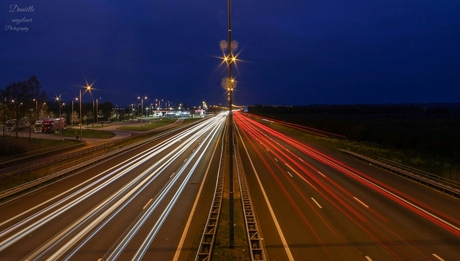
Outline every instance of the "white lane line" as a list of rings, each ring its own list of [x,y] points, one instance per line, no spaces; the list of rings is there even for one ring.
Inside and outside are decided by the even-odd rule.
[[[355,197],[353,197],[354,199],[367,208],[369,208],[369,206],[362,202],[362,201]]]
[[[294,176],[288,171],[287,173],[292,177]]]
[[[144,206],[142,209],[144,210],[150,203],[153,199],[152,197]]]
[[[308,184],[313,188],[316,190],[317,190],[314,186],[298,173],[290,166],[286,163],[284,164],[291,169],[294,173]],[[292,176],[289,172],[288,173]]]
[[[418,211],[420,212],[417,214],[424,214],[442,223],[444,228],[457,235],[460,233],[460,227],[457,226],[428,211],[423,208],[396,194],[373,182],[345,167],[345,165],[341,165],[334,161],[326,157],[319,155],[321,154],[315,154],[319,157],[347,173],[366,183],[371,185],[378,189],[381,194],[389,197],[389,196],[393,197],[393,200],[404,206],[407,205],[415,209],[411,211],[417,212]]]
[[[273,158],[276,159],[274,160],[278,162],[278,159],[277,158]]]
[[[169,178],[172,178],[176,173],[177,172],[173,172],[170,176]]]
[[[434,253],[432,255],[436,258],[441,261],[444,261],[444,259],[443,259]]]
[[[317,171],[318,173],[324,177],[326,177],[324,174],[319,171]]]
[[[311,196],[312,201],[321,209],[322,209],[322,206],[312,197]]]
[[[371,261],[373,260],[368,256],[365,256],[366,260]]]
[[[248,157],[255,176],[256,178],[269,211],[279,236],[282,243],[282,247],[283,247],[289,261],[293,261],[295,260],[290,249],[280,225],[268,198],[267,194],[262,184],[262,182],[259,177],[258,173],[255,168],[254,164],[250,156],[246,146],[243,140],[241,139],[243,146]]]

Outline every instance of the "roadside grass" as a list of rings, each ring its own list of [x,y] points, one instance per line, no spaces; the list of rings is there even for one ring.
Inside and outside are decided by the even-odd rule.
[[[60,147],[64,147],[75,144],[75,141],[69,140],[42,139],[34,138],[18,137],[17,139],[13,137],[0,137],[0,146],[1,148],[0,153],[0,157],[11,156],[32,151],[36,150],[45,149],[51,147],[56,148]]]
[[[460,167],[454,165],[447,160],[441,158],[437,155],[431,155],[428,153],[416,153],[412,151],[390,148],[376,143],[368,142],[362,142],[345,139],[327,137],[323,137],[311,134],[275,123],[269,123],[256,117],[250,116],[253,119],[265,125],[299,140],[309,142],[327,149],[337,151],[337,149],[346,149],[369,157],[375,159],[383,158],[418,169],[440,176],[454,180],[460,181]]]
[[[229,199],[225,197],[223,199],[219,223],[216,236],[211,260],[216,261],[239,260],[250,260],[250,255],[245,226],[241,202],[240,198],[234,198],[234,248],[230,248],[229,231],[230,230],[229,223]]]
[[[159,119],[161,120],[150,121],[144,120],[144,122],[142,125],[130,126],[122,126],[116,129],[120,130],[137,131],[147,131],[158,128],[164,126],[169,125],[177,121],[175,120],[177,119]]]
[[[27,172],[20,175],[9,176],[2,179],[2,182],[0,182],[0,191],[3,191],[18,186],[45,176],[49,174],[47,168],[40,168],[42,169],[38,169]]]
[[[113,132],[104,130],[84,129],[81,130],[83,138],[88,138],[105,139],[109,139],[111,138],[115,135]],[[69,137],[76,138],[77,136],[80,137],[80,129],[78,128],[66,128],[62,133],[63,138],[64,137]],[[61,134],[59,133],[53,133],[53,135],[60,136]]]
[[[75,144],[79,140],[75,139],[67,139],[70,137],[80,136],[80,129],[78,128],[69,128],[63,131],[62,136],[67,138],[62,140],[56,139],[48,139],[19,137],[17,138],[9,136],[0,137],[0,157],[12,156],[24,153],[42,149],[63,147]],[[45,176],[54,171],[54,167],[52,170],[49,166],[38,169],[34,169],[20,175],[4,177],[0,183],[0,191],[14,187],[36,179]],[[82,129],[83,139],[88,138],[108,139],[114,136],[113,132],[101,130]],[[150,134],[131,137],[129,139],[116,141],[116,145],[108,149],[110,150],[114,150],[120,147],[123,147],[146,138]],[[154,128],[171,124],[175,122],[175,119],[168,120],[163,120],[155,124]],[[61,135],[60,133],[48,134],[51,135]]]

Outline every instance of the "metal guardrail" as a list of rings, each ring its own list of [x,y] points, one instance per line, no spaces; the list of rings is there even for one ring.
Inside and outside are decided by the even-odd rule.
[[[263,243],[261,239],[262,238],[259,231],[249,192],[241,159],[238,148],[235,150],[236,166],[240,188],[241,198],[243,209],[246,228],[248,242],[251,255],[251,260],[266,260],[266,256]]]
[[[226,160],[222,160],[225,152],[225,143],[227,142],[222,142],[221,153],[221,161],[219,166],[217,182],[211,207],[203,233],[200,242],[195,260],[198,261],[210,261],[217,231],[218,224],[222,205],[224,186],[225,181],[224,181],[226,166]]]
[[[92,164],[101,162],[105,159],[119,153],[128,151],[136,147],[160,138],[172,132],[179,131],[184,128],[188,127],[188,125],[185,126],[171,129],[153,137],[141,140],[125,146],[121,146],[114,150],[97,156],[94,156],[93,152],[104,150],[115,145],[119,144],[120,140],[89,148],[85,150],[43,161],[37,164],[27,166],[18,170],[17,170],[0,174],[0,178],[13,175],[17,175],[58,163],[59,162],[67,162],[63,165],[61,165],[59,169],[55,171],[48,171],[51,173],[43,177],[0,192],[0,200],[10,197],[16,194],[35,187],[60,177],[69,173],[80,169]],[[126,139],[131,139],[130,137]]]
[[[445,183],[449,183],[458,188],[460,188],[460,182],[441,176],[437,175],[418,169],[409,166],[396,162],[395,162],[381,157],[380,156],[378,160],[385,163],[404,170],[420,175],[427,177],[433,180]]]
[[[68,161],[66,165],[70,165],[75,163],[84,159],[86,155],[93,156],[90,154],[110,147],[114,145],[114,143],[107,143],[105,144],[89,148],[81,151],[66,155],[53,157],[52,159],[46,159],[37,163],[25,165],[21,168],[12,171],[1,173],[0,178],[17,175],[30,172],[47,166],[53,166],[60,162]],[[49,153],[44,153],[49,155]],[[39,155],[44,156],[44,154]]]
[[[394,173],[424,185],[435,189],[455,197],[460,198],[460,183],[446,178],[437,176],[437,175],[420,170],[398,163],[386,159],[378,158],[381,160],[376,160],[348,150],[340,149],[339,150],[349,155],[359,159],[366,162],[370,163],[378,167]]]
[[[74,161],[69,161],[66,165],[71,167],[62,167],[62,169],[52,173],[45,176],[6,190],[0,192],[0,199],[4,199],[31,188],[36,187],[47,182],[55,179],[70,172],[75,171],[81,168],[87,167],[89,165],[102,160],[115,154],[120,152],[116,150],[111,152],[103,154],[98,156],[92,157],[83,161],[77,160],[81,162],[77,163]],[[107,148],[113,145],[113,143],[90,148],[89,150],[94,151],[103,147]],[[64,156],[59,158],[59,160],[64,161],[71,158],[75,156],[75,154]],[[82,151],[77,154],[81,154],[88,153],[88,151]],[[54,162],[58,162],[57,158],[56,160],[51,160]],[[43,163],[44,165],[42,167],[47,165]]]
[[[21,161],[28,160],[29,160],[42,157],[44,155],[53,154],[67,151],[75,149],[84,146],[85,144],[84,142],[80,142],[80,143],[72,145],[65,146],[58,148],[52,149],[48,148],[44,149],[36,150],[11,156],[7,156],[3,157],[0,158],[0,166],[1,168],[9,166]]]

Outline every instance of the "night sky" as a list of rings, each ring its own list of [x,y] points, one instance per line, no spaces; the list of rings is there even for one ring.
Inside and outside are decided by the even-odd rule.
[[[302,0],[278,1],[232,0],[233,39],[238,41],[238,63],[234,73],[238,82],[234,95],[234,103],[240,105],[260,104],[295,105],[322,104],[417,103],[460,102],[460,1],[402,0],[369,1],[357,0]],[[0,34],[1,63],[0,82],[2,89],[10,83],[27,79],[32,75],[36,75],[50,98],[61,93],[63,98],[69,100],[78,96],[80,86],[93,82],[93,96],[120,106],[126,106],[145,94],[152,103],[155,99],[199,105],[203,99],[209,104],[227,104],[225,91],[221,85],[221,79],[227,76],[227,68],[221,64],[222,53],[218,42],[227,39],[227,0],[170,0],[126,1],[68,0],[26,1],[16,0],[11,2],[3,1],[0,7],[4,29]],[[16,4],[22,12],[9,12]],[[84,96],[83,100],[89,100],[91,96]]]

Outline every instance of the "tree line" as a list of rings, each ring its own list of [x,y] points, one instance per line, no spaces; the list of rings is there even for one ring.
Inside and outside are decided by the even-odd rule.
[[[369,142],[373,142],[391,148],[407,150],[415,152],[427,152],[436,157],[446,158],[456,165],[460,165],[460,136],[458,132],[460,128],[460,103],[455,104],[429,104],[349,105],[320,105],[285,107],[256,105],[248,108],[248,112],[267,117],[294,123],[342,135],[352,140]]]

